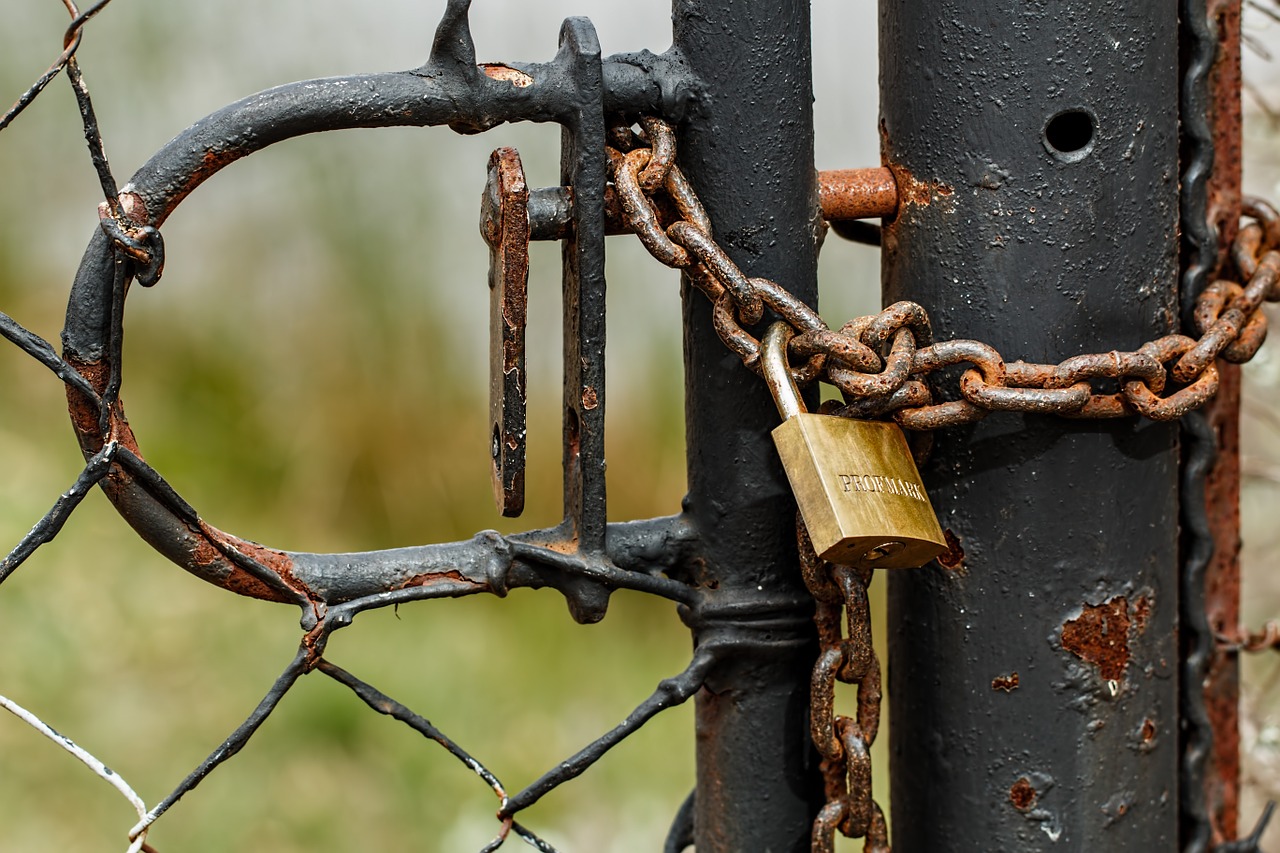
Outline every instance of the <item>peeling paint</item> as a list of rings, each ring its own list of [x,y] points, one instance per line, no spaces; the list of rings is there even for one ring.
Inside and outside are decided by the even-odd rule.
[[[494,80],[507,82],[518,88],[527,88],[535,82],[534,78],[526,73],[504,64],[496,63],[486,63],[479,66],[486,76]]]

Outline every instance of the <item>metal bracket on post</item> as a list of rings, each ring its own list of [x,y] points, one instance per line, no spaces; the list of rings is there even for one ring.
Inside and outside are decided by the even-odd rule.
[[[571,228],[562,245],[563,282],[564,414],[563,434],[564,498],[566,522],[581,554],[604,555],[606,543],[606,493],[604,447],[605,359],[605,239],[603,193],[607,178],[603,79],[600,48],[594,28],[587,18],[568,18],[562,26],[560,56],[576,83],[576,104],[562,131],[561,183],[574,189]],[[573,594],[566,593],[574,618],[587,623],[604,617],[609,593],[605,587],[586,579],[575,579]]]

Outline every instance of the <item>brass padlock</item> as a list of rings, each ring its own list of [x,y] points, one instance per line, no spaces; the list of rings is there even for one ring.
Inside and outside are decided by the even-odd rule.
[[[791,329],[779,321],[770,327],[762,342],[762,362],[765,375],[784,422],[771,433],[816,553],[823,559],[844,565],[881,568],[919,567],[946,550],[944,537],[901,429],[894,423],[866,421],[807,413],[787,364],[786,347]]]

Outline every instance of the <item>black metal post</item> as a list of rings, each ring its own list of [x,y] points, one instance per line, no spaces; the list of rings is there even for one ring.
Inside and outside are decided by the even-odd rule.
[[[698,581],[708,592],[707,603],[690,614],[698,647],[724,644],[719,665],[697,697],[696,849],[701,853],[754,850],[806,851],[810,825],[822,801],[816,758],[807,730],[808,682],[817,647],[810,600],[799,575],[795,546],[794,503],[769,435],[779,416],[763,383],[744,368],[714,333],[708,300],[685,284],[684,291],[687,437],[689,476],[687,506],[703,541]],[[773,278],[810,304],[817,303],[815,232],[818,210],[813,154],[810,30],[808,0],[674,0],[674,47],[702,84],[702,92],[680,128],[681,163],[715,223],[717,240],[748,275]]]
[[[1177,432],[1174,426],[1129,420],[1077,422],[1049,417],[996,414],[971,427],[941,431],[924,476],[944,527],[955,533],[965,554],[962,568],[904,571],[890,576],[890,674],[893,836],[897,853],[948,850],[1057,850],[1172,851],[1177,845]],[[1084,0],[1067,8],[1001,0],[953,0],[925,13],[915,0],[881,0],[880,48],[883,150],[904,191],[900,214],[884,231],[885,299],[912,299],[929,308],[939,337],[989,341],[1010,359],[1055,363],[1076,353],[1132,348],[1177,326],[1178,52],[1175,5]]]

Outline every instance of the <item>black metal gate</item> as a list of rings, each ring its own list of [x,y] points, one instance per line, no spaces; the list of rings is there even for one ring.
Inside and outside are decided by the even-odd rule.
[[[62,379],[87,468],[34,531],[0,565],[0,582],[54,535],[94,484],[145,541],[195,576],[239,594],[300,607],[303,635],[295,657],[243,725],[133,828],[133,849],[141,849],[151,823],[245,745],[299,679],[317,670],[446,748],[482,777],[501,799],[493,850],[514,833],[541,850],[554,849],[517,815],[590,766],[659,711],[694,698],[698,781],[669,832],[667,850],[830,850],[836,830],[887,851],[885,820],[871,794],[870,748],[880,722],[880,666],[871,644],[866,571],[829,566],[813,553],[770,436],[778,410],[760,371],[763,329],[777,318],[791,325],[790,370],[805,382],[821,377],[844,393],[824,412],[898,422],[908,430],[950,548],[929,566],[892,573],[889,608],[893,840],[898,850],[1255,850],[1236,838],[1236,652],[1222,635],[1237,619],[1235,418],[1239,363],[1258,349],[1279,264],[1277,215],[1259,201],[1244,206],[1256,223],[1239,230],[1239,2],[1129,5],[1090,0],[1063,8],[998,0],[880,1],[881,165],[819,174],[814,163],[809,3],[674,0],[672,49],[604,57],[589,20],[567,19],[552,61],[477,64],[465,0],[449,0],[427,64],[410,71],[304,81],[257,94],[210,115],[170,141],[121,188],[112,177],[73,53],[89,16],[74,7],[62,68],[73,79],[105,202],[71,294],[61,354],[3,314],[0,332]],[[143,458],[121,405],[125,293],[162,276],[164,219],[204,181],[233,162],[286,138],[339,128],[444,125],[466,134],[521,120],[562,126],[561,187],[529,188],[514,150],[493,152],[481,226],[491,250],[491,412],[494,494],[504,516],[523,508],[527,381],[524,332],[530,240],[560,240],[563,260],[563,522],[551,529],[360,554],[317,554],[270,549],[211,527]],[[526,587],[558,589],[579,623],[603,619],[612,592],[626,588],[671,600],[694,637],[692,660],[621,723],[520,791],[508,791],[488,769],[421,716],[324,658],[328,638],[370,609]],[[604,476],[606,234],[635,233],[661,262],[682,269],[688,495],[669,518],[609,523]],[[817,315],[817,256],[826,232],[882,247],[885,311],[833,331]],[[836,714],[836,681],[858,685],[847,716]],[[40,94],[41,82],[0,125]]]

